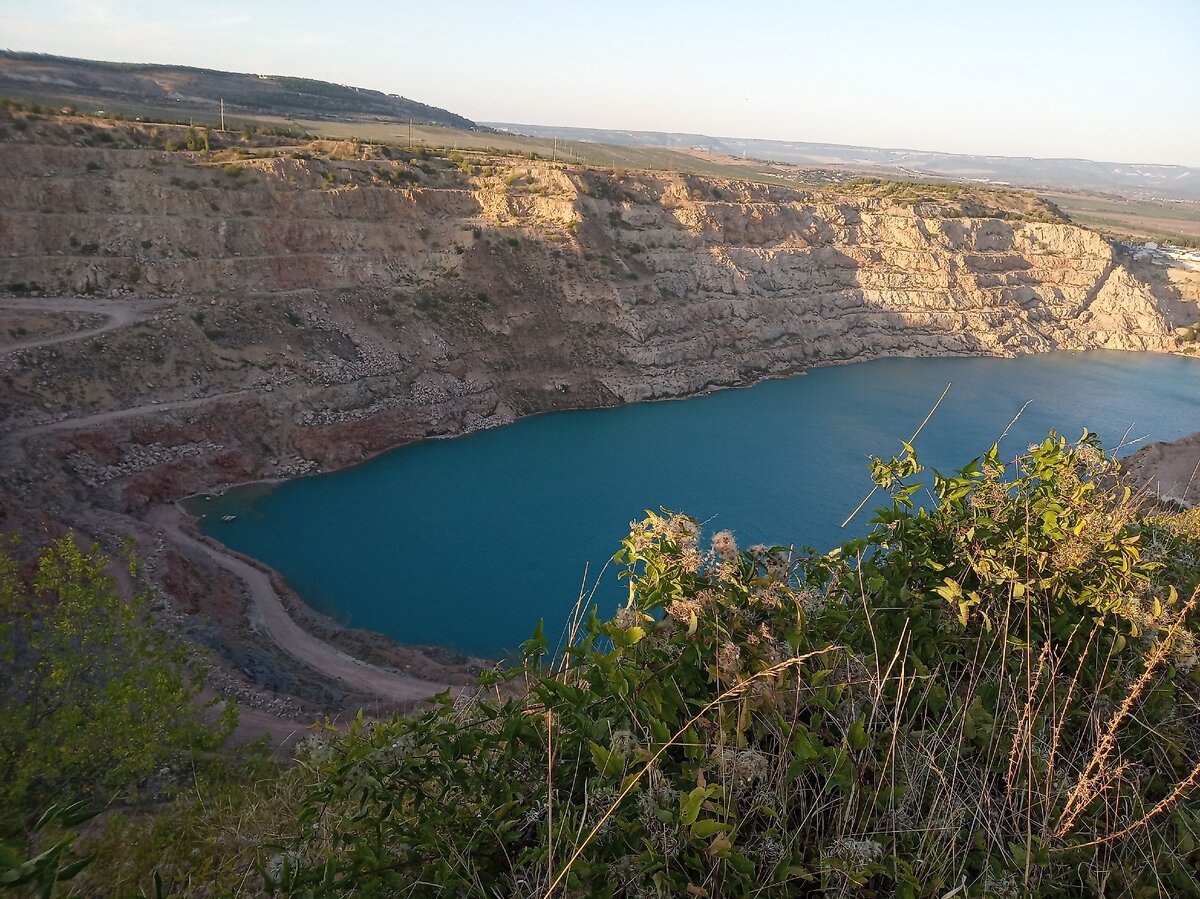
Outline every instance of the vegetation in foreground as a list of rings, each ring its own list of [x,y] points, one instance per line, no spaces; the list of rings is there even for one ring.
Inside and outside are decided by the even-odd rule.
[[[96,859],[65,887],[83,895],[498,896],[878,896],[933,897],[1199,896],[1200,678],[1196,626],[1200,513],[1143,510],[1090,435],[1073,444],[1053,435],[1006,466],[995,448],[953,476],[924,471],[909,445],[898,458],[872,461],[872,476],[892,501],[877,512],[869,535],[827,555],[781,547],[740,548],[726,531],[703,543],[695,520],[663,512],[636,523],[617,556],[629,585],[629,602],[607,621],[590,612],[565,650],[551,656],[539,628],[522,669],[492,674],[475,695],[444,699],[420,718],[356,723],[348,733],[309,737],[291,771],[211,769],[153,818],[113,815],[82,842]],[[929,481],[931,505],[914,508],[918,477]]]
[[[105,558],[96,547],[85,553],[69,535],[45,546],[32,573],[21,570],[11,541],[0,545],[0,718],[0,887],[29,887],[47,896],[57,880],[68,880],[83,868],[84,859],[70,858],[71,828],[93,817],[101,808],[152,798],[179,760],[220,747],[236,725],[236,706],[228,705],[218,712],[197,702],[205,672],[184,644],[149,622],[147,594],[137,593],[130,602],[122,598]],[[31,834],[39,851],[26,859],[19,850]],[[136,577],[137,565],[131,561],[129,574]]]

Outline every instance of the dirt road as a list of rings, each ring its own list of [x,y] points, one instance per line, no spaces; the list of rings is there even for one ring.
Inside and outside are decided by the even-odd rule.
[[[44,315],[67,313],[78,313],[103,316],[105,320],[101,325],[51,336],[44,336],[0,345],[0,357],[24,350],[42,348],[47,346],[89,338],[145,320],[155,311],[178,302],[177,300],[147,300],[135,301],[52,298],[48,299],[15,297],[0,297],[0,310],[4,310]]]
[[[317,639],[298,626],[290,617],[266,574],[244,561],[186,533],[180,524],[181,512],[171,506],[160,506],[152,511],[145,520],[164,531],[172,542],[203,552],[216,564],[230,572],[245,585],[251,602],[250,615],[252,625],[295,658],[319,672],[343,683],[355,690],[370,693],[385,700],[408,703],[427,699],[447,688],[444,684],[433,683],[371,665],[356,659]]]
[[[411,703],[428,699],[448,686],[367,664],[319,640],[298,626],[290,617],[266,574],[247,562],[187,533],[181,525],[182,513],[174,507],[158,507],[147,518],[148,523],[164,531],[172,542],[201,552],[244,583],[250,602],[251,625],[300,662],[358,692],[367,693],[387,702]],[[85,339],[142,321],[159,309],[177,302],[173,300],[129,301],[0,297],[0,309],[39,314],[78,313],[104,316],[103,324],[67,333],[34,338],[0,346],[0,357],[25,350]],[[157,402],[63,419],[14,430],[0,439],[0,464],[18,462],[26,439],[57,431],[97,427],[118,419],[151,415],[200,406],[247,394],[249,390],[237,390],[211,396]]]

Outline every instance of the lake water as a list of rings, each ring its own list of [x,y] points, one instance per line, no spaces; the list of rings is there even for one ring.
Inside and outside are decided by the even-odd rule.
[[[981,358],[891,359],[812,370],[802,377],[680,401],[538,416],[495,430],[400,448],[350,470],[298,480],[271,489],[255,484],[202,504],[206,533],[278,570],[311,605],[353,626],[380,631],[403,643],[444,645],[473,654],[498,657],[528,638],[540,617],[553,643],[580,592],[586,562],[594,579],[642,509],[664,507],[706,520],[705,533],[729,527],[743,546],[761,542],[832,547],[861,533],[874,502],[846,530],[838,526],[870,490],[867,455],[896,455],[950,382],[950,392],[916,443],[922,462],[948,472],[985,451],[1027,401],[1032,401],[1000,448],[1009,459],[1053,428],[1073,440],[1088,426],[1114,449],[1124,436],[1166,441],[1200,429],[1200,361],[1164,355],[1089,351],[1005,359]],[[612,614],[624,593],[611,566],[597,594],[601,614]]]

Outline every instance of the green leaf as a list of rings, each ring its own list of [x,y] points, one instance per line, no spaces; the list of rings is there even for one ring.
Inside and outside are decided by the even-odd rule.
[[[858,719],[851,726],[848,733],[848,741],[849,745],[852,750],[860,751],[868,747],[870,743],[870,737],[866,731],[863,719]]]
[[[94,860],[95,856],[94,854],[79,859],[64,866],[58,871],[57,880],[61,882],[69,880],[73,878]]]
[[[707,791],[705,787],[697,787],[684,796],[680,796],[681,821],[686,826],[692,825],[697,819],[703,802],[707,796]]]
[[[598,771],[602,777],[614,777],[624,769],[624,761],[618,756],[594,741],[589,741],[593,761]]]
[[[728,830],[730,826],[727,822],[722,822],[711,819],[705,819],[697,821],[691,825],[691,835],[699,839],[706,839],[720,833]]]
[[[626,648],[634,645],[641,641],[645,635],[645,629],[639,625],[627,628],[620,628],[614,627],[612,637],[615,646]]]

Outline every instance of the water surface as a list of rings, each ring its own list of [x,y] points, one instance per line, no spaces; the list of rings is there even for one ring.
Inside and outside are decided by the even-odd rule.
[[[471,436],[403,447],[350,470],[293,481],[274,489],[239,489],[205,504],[205,532],[277,569],[311,605],[349,624],[386,633],[401,642],[441,644],[474,654],[498,656],[516,647],[543,617],[553,638],[579,595],[586,562],[594,579],[642,510],[661,506],[707,520],[706,531],[731,528],[741,544],[780,543],[829,548],[860,533],[870,509],[845,530],[838,525],[870,490],[866,456],[896,454],[950,382],[952,389],[916,444],[923,462],[943,470],[958,468],[988,448],[1027,401],[1032,401],[1000,448],[1009,459],[1053,428],[1074,440],[1088,426],[1112,449],[1125,437],[1166,441],[1200,429],[1200,361],[1157,354],[1092,352],[1048,354],[1011,360],[982,358],[892,359],[812,370],[801,377],[680,401],[539,416]],[[610,566],[597,597],[603,614],[615,610],[624,589]]]

